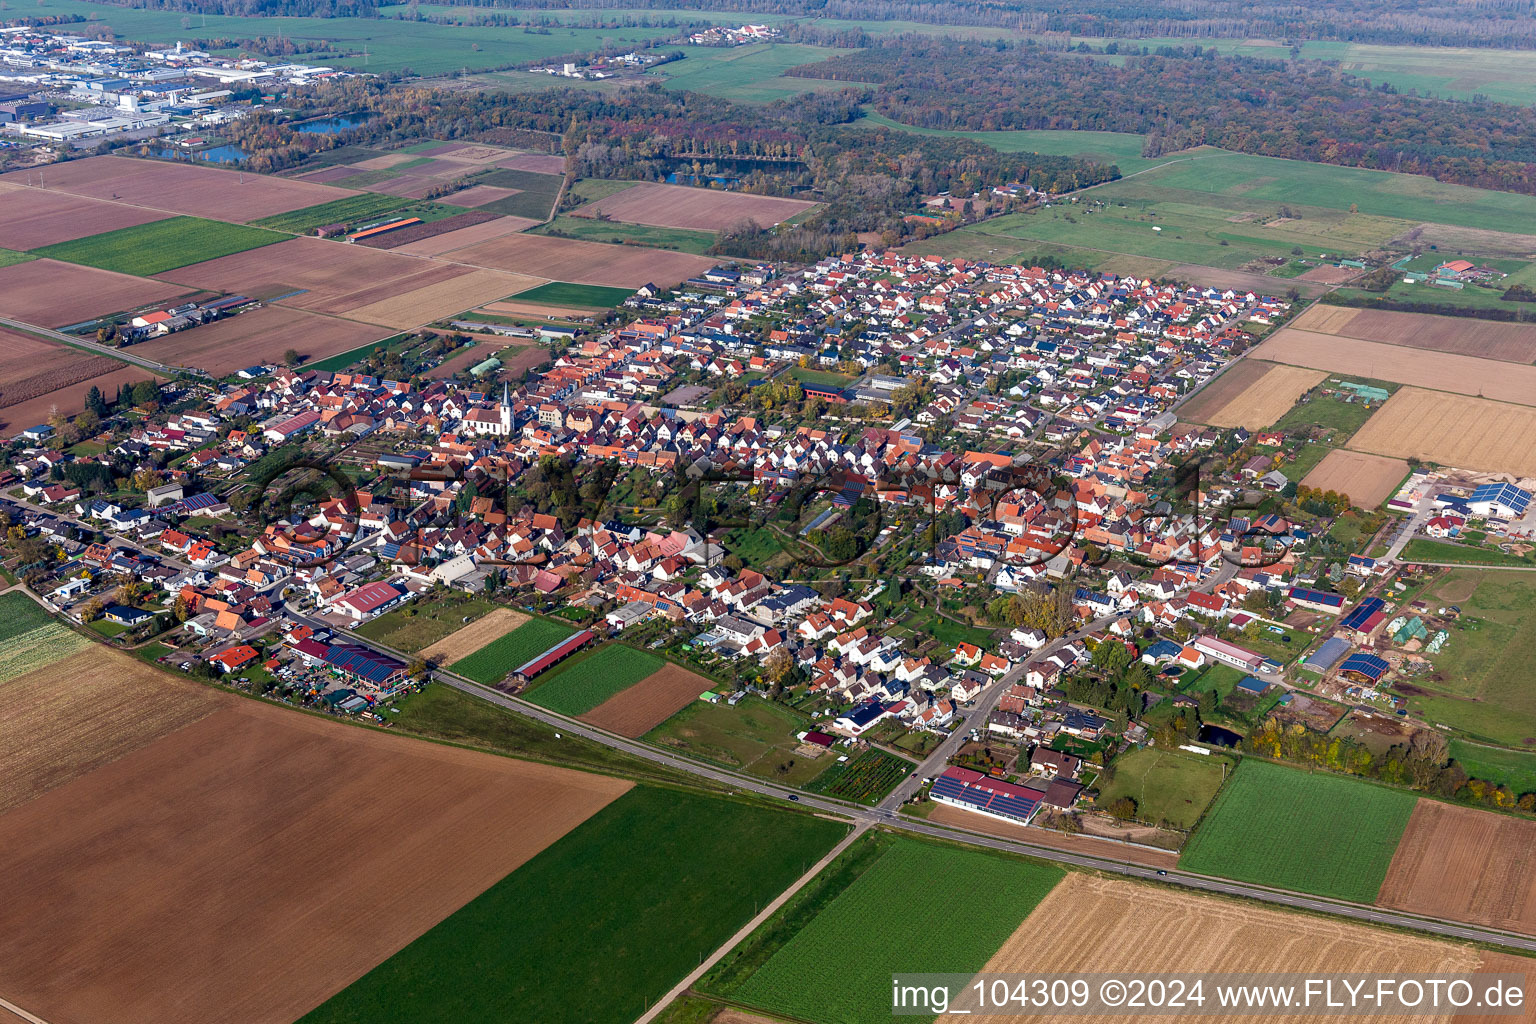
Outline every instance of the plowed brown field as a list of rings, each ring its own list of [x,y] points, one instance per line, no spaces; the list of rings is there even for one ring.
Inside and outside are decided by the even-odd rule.
[[[1536,329],[1533,325],[1380,310],[1351,309],[1342,307],[1315,306],[1297,319],[1293,325],[1300,329],[1406,347],[1523,363],[1536,362]]]
[[[24,251],[78,238],[162,219],[169,215],[162,212],[91,199],[43,189],[0,184],[0,204],[6,213],[0,220],[0,248]]]
[[[711,680],[671,663],[615,695],[579,718],[583,721],[626,737],[637,738],[661,723],[715,685]]]
[[[241,700],[0,817],[0,872],[7,895],[0,907],[0,993],[53,1024],[96,1022],[290,1024],[490,886],[628,789],[629,782],[427,743]]]
[[[6,710],[0,717],[0,813],[24,803],[146,745],[226,705],[235,698],[145,664],[125,654],[95,646],[7,682],[0,691]]]
[[[0,268],[0,313],[27,323],[52,328],[81,322],[97,316],[136,309],[145,305],[165,303],[192,290],[179,285],[45,259],[39,259]]]
[[[1216,378],[1208,383],[1193,397],[1180,407],[1180,418],[1189,422],[1209,424],[1211,416],[1224,409],[1239,395],[1264,376],[1275,364],[1249,358],[1245,358],[1232,365]]]
[[[1413,457],[1463,469],[1528,476],[1536,475],[1536,408],[1404,387],[1383,405],[1349,441],[1350,449],[1396,457]]]
[[[541,279],[493,271],[456,268],[464,272],[443,281],[425,285],[348,309],[344,314],[348,318],[400,328],[410,328],[468,310],[491,301],[541,284]]]
[[[195,366],[220,375],[257,363],[280,362],[285,351],[291,348],[313,361],[358,348],[387,336],[388,331],[367,324],[268,304],[209,324],[138,344],[133,350],[147,357],[173,365]]]
[[[438,664],[449,664],[473,653],[499,637],[528,621],[529,615],[506,608],[497,608],[478,620],[465,626],[423,649],[419,654],[424,658],[432,659]]]
[[[480,242],[521,231],[539,222],[529,218],[503,216],[491,221],[454,230],[403,245],[399,250],[404,253],[432,256],[441,255]]]
[[[453,251],[451,259],[464,263],[562,281],[634,288],[650,282],[666,288],[711,268],[716,261],[690,254],[524,234],[511,234]]]
[[[1286,327],[1261,344],[1251,355],[1256,358],[1337,373],[1376,379],[1536,406],[1536,367],[1446,352],[1424,350]]]
[[[23,184],[30,178],[35,183],[40,177],[46,189],[162,211],[240,223],[346,197],[355,192],[320,184],[184,163],[173,163],[113,156],[99,156],[0,175],[0,183]]]
[[[816,203],[801,200],[653,183],[642,183],[580,208],[575,216],[595,216],[600,213],[616,221],[649,225],[710,231],[720,231],[750,219],[760,227],[770,227],[812,208]]]
[[[1477,969],[1481,954],[1471,947],[1373,929],[1366,926],[1287,913],[1223,899],[1073,872],[1051,891],[983,970],[996,973],[1163,972],[1366,974],[1403,974],[1468,973]],[[1218,1012],[1178,1017],[1183,1021],[1222,1024],[1238,1021],[1299,1022],[1316,1019],[1306,1013],[1251,1015]],[[1131,1018],[1125,1015],[1038,1014],[1029,1019],[1067,1024],[1119,1024]],[[1375,1014],[1371,1021],[1425,1022],[1450,1020],[1450,1016],[1395,1016]],[[969,1019],[1006,1024],[1018,1017],[973,1014]]]
[[[121,368],[79,382],[0,410],[0,437],[9,437],[33,426],[47,423],[55,409],[68,417],[78,413],[84,408],[84,400],[91,387],[97,387],[110,402],[119,387],[151,379],[158,379],[150,371],[113,361],[114,365]]]
[[[1536,823],[1421,798],[1415,807],[1380,891],[1379,904],[1415,913],[1469,922],[1536,935]]]
[[[1331,490],[1348,495],[1353,504],[1366,509],[1375,508],[1388,498],[1408,473],[1409,467],[1404,460],[1343,450],[1335,450],[1328,453],[1320,463],[1309,472],[1301,482],[1304,486],[1326,492]]]

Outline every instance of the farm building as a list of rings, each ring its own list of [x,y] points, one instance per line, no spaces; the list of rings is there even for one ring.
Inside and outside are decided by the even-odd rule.
[[[582,630],[555,645],[516,669],[513,676],[518,681],[524,684],[596,640],[596,635],[589,630]]]
[[[1363,600],[1340,621],[1341,628],[1364,634],[1370,633],[1385,616],[1385,603],[1380,597],[1370,597]]]
[[[1469,505],[1473,513],[1480,516],[1498,516],[1512,519],[1524,516],[1532,500],[1532,493],[1508,483],[1489,483],[1478,486],[1469,499]]]
[[[1302,667],[1321,674],[1331,670],[1350,650],[1349,641],[1335,637],[1327,640],[1305,659]]]
[[[264,438],[274,443],[282,443],[315,427],[321,418],[318,412],[309,411],[287,418],[263,428]]]
[[[1219,662],[1249,673],[1257,672],[1264,663],[1263,656],[1214,637],[1202,636],[1194,642],[1193,647],[1201,653]]]
[[[408,597],[407,592],[387,582],[379,581],[359,587],[337,599],[332,606],[358,622],[392,608]]]
[[[1373,686],[1385,676],[1390,666],[1385,660],[1377,656],[1361,652],[1347,657],[1340,667],[1341,674]]]
[[[929,794],[935,801],[1001,820],[1024,823],[1028,821],[1039,806],[1041,795],[1039,791],[995,779],[965,768],[948,767],[938,776]]]
[[[1300,607],[1335,615],[1342,613],[1345,598],[1340,594],[1301,587],[1292,587],[1288,593],[1288,599]]]

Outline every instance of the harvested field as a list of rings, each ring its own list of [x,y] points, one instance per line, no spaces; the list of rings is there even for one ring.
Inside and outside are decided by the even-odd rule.
[[[1413,457],[1463,469],[1536,477],[1536,408],[1404,387],[1383,405],[1349,441],[1351,449],[1393,457]]]
[[[9,895],[0,915],[0,991],[20,1005],[54,1022],[97,1020],[162,1022],[173,1005],[177,1020],[287,1024],[340,990],[498,881],[628,789],[628,782],[432,744],[327,721],[250,701],[239,701],[0,817],[0,867]],[[314,955],[272,955],[279,950],[314,951]]]
[[[1209,424],[1211,416],[1227,407],[1233,400],[1261,378],[1274,364],[1248,358],[1244,358],[1231,365],[1216,378],[1208,383],[1189,401],[1180,407],[1180,418],[1189,422]]]
[[[1346,283],[1361,275],[1361,271],[1351,268],[1325,265],[1310,269],[1299,275],[1297,279],[1305,281],[1334,285]]]
[[[321,184],[190,164],[162,162],[114,156],[99,156],[47,166],[45,189],[175,213],[241,222],[337,199],[349,193]],[[0,182],[24,185],[29,171],[22,170],[0,175]]]
[[[410,328],[474,308],[493,298],[507,295],[537,283],[536,279],[520,275],[457,267],[459,274],[443,281],[429,282],[402,293],[351,308],[343,314],[349,318],[400,328]]]
[[[1269,427],[1285,415],[1303,394],[1326,378],[1327,374],[1317,370],[1272,364],[1263,375],[1234,397],[1227,404],[1210,415],[1208,422],[1215,426],[1230,428],[1241,426],[1249,430],[1258,430]]]
[[[236,698],[150,666],[122,653],[92,645],[84,650],[0,685],[0,702],[6,710],[0,717],[0,813],[66,784],[228,704]]]
[[[34,188],[0,185],[0,201],[5,207],[5,218],[0,224],[0,248],[25,251],[94,234],[163,219],[166,213]]]
[[[1467,973],[1475,970],[1482,954],[1469,946],[1379,930],[1362,925],[1268,909],[1236,901],[1072,872],[1034,909],[983,970],[989,973],[1059,973],[1131,971],[1140,974],[1192,972],[1232,973],[1407,974]],[[1306,1014],[1245,1015],[1219,1012],[1181,1016],[1181,1020],[1222,1024],[1237,1020],[1298,1022],[1310,1019]],[[1031,1019],[1048,1022],[1108,1024],[1127,1019],[1122,1015],[1044,1014]],[[1452,1019],[1447,1016],[1402,1016],[1403,1023]],[[1017,1017],[973,1015],[972,1019],[1003,1024]],[[1373,1013],[1372,1021],[1398,1021],[1397,1017]]]
[[[1376,902],[1382,905],[1414,913],[1459,920],[1527,934],[1536,934],[1536,823],[1469,807],[1454,806],[1427,799],[1418,800]]]
[[[529,615],[506,608],[497,608],[478,620],[467,625],[425,648],[420,653],[421,657],[431,659],[438,664],[450,664],[473,653],[506,633],[510,632],[529,620]]]
[[[1495,360],[1445,352],[1406,349],[1399,346],[1284,327],[1252,352],[1253,357],[1345,374],[1536,406],[1536,366],[1522,366]]]
[[[294,180],[319,183],[334,183],[358,176],[363,172],[353,167],[342,165],[335,165],[304,173],[294,176]]]
[[[588,723],[629,738],[639,738],[715,685],[711,680],[674,664],[670,663],[578,717]]]
[[[378,170],[390,168],[417,159],[417,155],[402,153],[388,153],[358,161],[349,166],[366,170]]]
[[[476,185],[452,194],[452,200],[454,205],[469,207],[474,207],[507,198],[517,193],[520,190],[483,185]]]
[[[491,220],[438,235],[402,246],[399,251],[413,255],[440,256],[470,245],[522,231],[540,222],[529,218],[506,216],[500,216]]]
[[[570,307],[513,301],[512,300],[494,302],[480,308],[479,312],[493,315],[541,319],[550,318],[580,319],[591,316],[594,311],[592,307]]]
[[[551,353],[548,348],[537,343],[531,343],[526,345],[516,347],[514,353],[508,357],[503,357],[503,364],[501,375],[510,379],[516,379],[524,370],[531,369],[551,361]]]
[[[632,288],[651,282],[666,288],[710,269],[717,261],[689,254],[627,246],[618,246],[526,234],[512,234],[453,251],[454,261],[557,280]]]
[[[44,259],[0,268],[0,313],[27,323],[50,328],[78,323],[100,315],[132,310],[148,305],[165,303],[192,290],[175,284]],[[253,250],[247,258],[260,250]]]
[[[174,365],[198,366],[219,376],[256,363],[280,363],[285,350],[293,348],[312,362],[357,348],[382,338],[387,332],[371,325],[275,305],[267,305],[199,327],[141,343],[134,349],[147,357]]]
[[[547,154],[526,153],[509,156],[493,161],[498,166],[506,169],[548,174],[564,174],[565,166],[565,158],[559,155]]]
[[[0,408],[16,405],[112,370],[123,365],[120,361],[103,356],[97,356],[37,337],[0,327]]]
[[[1371,509],[1377,507],[1390,496],[1409,471],[1408,464],[1403,460],[1345,450],[1333,450],[1302,479],[1301,485],[1322,491],[1334,491],[1348,495],[1352,503],[1360,508]]]
[[[371,183],[366,187],[371,191],[407,198],[424,198],[426,193],[441,183],[432,177],[406,172],[391,176],[383,180]]]
[[[950,805],[936,803],[926,817],[929,822],[957,827],[1000,837],[1095,857],[1169,870],[1177,865],[1178,853],[1150,849],[1082,835],[1068,835],[1051,829],[1023,826],[972,813]]]
[[[602,213],[615,221],[719,232],[749,218],[763,228],[770,227],[806,211],[817,204],[808,201],[654,183],[642,183],[577,209],[574,216],[591,217]]]
[[[158,379],[150,371],[114,361],[115,368],[104,374],[67,386],[18,404],[0,409],[0,437],[9,437],[33,426],[47,423],[55,409],[68,417],[83,411],[85,397],[94,385],[109,399],[116,393],[118,388],[149,379]]]
[[[376,249],[395,249],[413,242],[422,241],[460,229],[496,220],[497,215],[482,211],[470,211],[465,213],[453,215],[439,220],[412,225],[359,240],[355,243]]]
[[[1522,363],[1536,362],[1536,325],[1379,310],[1314,306],[1292,324],[1299,329],[1404,347]]]

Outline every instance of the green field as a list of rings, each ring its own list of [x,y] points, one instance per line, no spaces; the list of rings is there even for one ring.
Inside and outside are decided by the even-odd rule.
[[[628,1024],[844,836],[846,826],[815,817],[671,789],[639,787],[627,793],[304,1018],[306,1024],[399,1020],[416,1022],[533,1021],[548,1024]],[[433,870],[427,862],[411,870]]]
[[[0,267],[4,267],[26,262],[38,258],[33,254],[6,249],[0,249]]]
[[[51,623],[55,621],[45,609],[23,593],[0,594],[0,644],[31,630]]]
[[[669,88],[693,91],[741,102],[768,102],[811,91],[848,88],[849,82],[783,76],[783,72],[794,67],[818,62],[855,51],[846,49],[787,43],[774,43],[724,48],[687,45],[677,48],[686,55],[683,60],[664,64],[646,77],[661,78]]]
[[[688,755],[788,785],[800,786],[809,782],[835,762],[831,755],[809,758],[796,755],[796,734],[810,727],[809,720],[780,704],[750,695],[734,706],[694,701],[645,736],[646,741],[665,748],[680,750]]]
[[[845,375],[827,371],[798,366],[791,366],[785,373],[802,384],[815,386],[840,388],[852,383],[855,378]]]
[[[404,336],[397,334],[373,343],[310,363],[305,363],[303,369],[310,370],[336,372],[373,355],[403,340]]]
[[[1411,793],[1341,776],[1308,772],[1245,758],[1185,848],[1178,866],[1185,870],[1364,903],[1374,902],[1417,798]]]
[[[1292,407],[1273,425],[1272,429],[1288,432],[1298,432],[1315,428],[1325,431],[1324,437],[1330,445],[1341,446],[1360,429],[1379,406],[1359,401],[1347,402],[1336,396],[1318,396]],[[1389,390],[1394,390],[1398,385],[1388,385]]]
[[[476,177],[473,184],[520,190],[517,194],[481,205],[478,209],[506,216],[522,217],[542,221],[550,217],[564,180],[562,175],[510,169],[499,169]]]
[[[1424,597],[1434,606],[1457,605],[1463,610],[1440,654],[1430,656],[1435,671],[1430,675],[1413,677],[1409,706],[1430,720],[1496,743],[1519,748],[1536,737],[1536,693],[1529,684],[1528,653],[1536,643],[1536,588],[1529,573],[1455,569]]]
[[[448,596],[439,598],[426,595],[419,597],[403,607],[358,625],[353,632],[408,653],[415,653],[433,644],[498,607],[496,603],[482,597],[450,592]]]
[[[964,973],[978,971],[1065,874],[1055,866],[975,850],[884,836],[861,840],[805,890],[733,952],[698,987],[741,1004],[824,1024],[877,1024],[891,1019],[891,973],[906,970]]]
[[[451,671],[487,685],[499,682],[503,677],[575,632],[569,627],[543,619],[531,619],[524,624],[450,666]]]
[[[1536,560],[1529,556],[1512,555],[1499,550],[1476,547],[1450,542],[1414,537],[1406,546],[1402,556],[1404,560],[1411,561],[1449,563],[1484,566],[1527,566],[1536,565]]]
[[[705,231],[634,224],[561,214],[548,224],[530,230],[530,234],[555,234],[589,241],[638,245],[705,255],[715,243],[715,235]]]
[[[970,139],[1005,153],[1024,152],[1079,157],[1103,164],[1115,165],[1125,175],[1167,162],[1177,157],[1145,158],[1141,155],[1146,136],[1131,133],[1061,130],[1027,130],[971,131],[920,128],[903,124],[867,108],[865,115],[857,124],[868,127],[881,126],[916,134]]]
[[[1281,463],[1279,467],[1280,472],[1290,481],[1299,482],[1333,450],[1331,446],[1309,441],[1296,451],[1294,457]]]
[[[589,712],[608,699],[663,667],[665,661],[657,655],[611,642],[587,656],[572,661],[541,678],[525,695],[528,700],[543,707],[573,717]]]
[[[1536,791],[1536,753],[1492,747],[1461,740],[1453,740],[1449,745],[1450,756],[1459,763],[1470,777],[1508,786],[1516,795]]]
[[[263,218],[252,223],[260,227],[295,233],[302,233],[321,226],[338,223],[353,223],[382,215],[416,202],[411,199],[375,193],[359,193],[329,202]]]
[[[1100,776],[1101,793],[1098,801],[1101,805],[1128,796],[1137,802],[1137,818],[1154,823],[1165,821],[1174,828],[1187,831],[1197,823],[1221,786],[1226,773],[1224,761],[1211,757],[1200,757],[1149,748],[1138,748],[1113,760],[1112,779],[1107,782]]]
[[[852,757],[846,762],[834,764],[805,787],[808,791],[870,805],[876,804],[917,767],[910,761],[877,748],[871,747]]]
[[[40,606],[22,593],[0,594],[0,683],[38,669],[89,647],[91,642],[52,617]]]
[[[34,255],[140,276],[147,276],[282,241],[288,236],[263,229],[189,217],[173,217],[59,243],[34,250]]]
[[[377,73],[404,72],[433,75],[502,67],[571,53],[597,51],[609,44],[675,37],[676,27],[562,28],[557,26],[546,32],[532,32],[521,26],[500,26],[472,23],[449,25],[401,20],[399,16],[379,18],[241,17],[122,7],[83,0],[37,0],[26,9],[30,17],[77,14],[109,27],[120,38],[151,43],[173,44],[179,39],[221,39],[284,38],[300,44],[324,42],[330,44],[327,55],[309,54],[310,62]],[[587,10],[569,12],[538,11],[538,15],[557,21],[597,14]],[[231,55],[239,51],[224,50],[219,55]]]
[[[510,298],[518,301],[601,310],[616,306],[633,294],[633,290],[615,287],[557,282],[546,283],[516,294]]]

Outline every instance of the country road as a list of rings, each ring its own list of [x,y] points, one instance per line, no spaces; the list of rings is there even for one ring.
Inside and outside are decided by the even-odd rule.
[[[846,818],[861,826],[875,826],[998,850],[1087,869],[1181,886],[1191,890],[1221,894],[1399,928],[1496,945],[1536,953],[1536,937],[1442,919],[1234,881],[1174,869],[1164,872],[1153,868],[970,831],[901,816],[896,809],[886,806],[870,807],[803,792],[721,768],[716,768],[582,723],[439,668],[433,673],[438,682],[576,736],[580,736],[650,762],[758,796],[795,802],[800,807]],[[409,661],[411,655],[342,629],[349,640]],[[289,613],[313,627],[336,629],[320,620]]]
[[[184,372],[202,373],[158,362],[132,353],[126,349],[103,344],[94,340],[75,336],[8,317],[0,317],[0,325],[42,337],[68,346],[128,363],[149,370],[166,377],[173,377]]]

